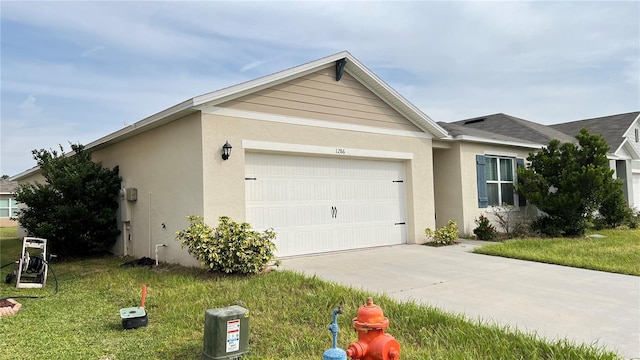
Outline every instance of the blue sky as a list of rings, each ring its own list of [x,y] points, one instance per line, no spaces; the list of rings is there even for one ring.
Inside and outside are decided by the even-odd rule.
[[[60,144],[69,149],[69,142],[85,144],[192,97],[346,50],[435,121],[453,121],[501,112],[545,124],[550,124],[640,110],[640,1],[612,2],[537,1],[531,2],[267,2],[151,2],[62,2],[0,1],[1,84],[0,174],[15,175],[35,165],[30,150],[56,148]]]

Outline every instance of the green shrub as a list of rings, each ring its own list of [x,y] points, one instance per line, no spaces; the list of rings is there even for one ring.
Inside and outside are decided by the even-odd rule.
[[[633,215],[632,210],[628,207],[622,191],[621,189],[612,193],[601,203],[598,213],[596,217],[596,221],[601,221],[605,227],[615,228],[622,225],[629,223]]]
[[[630,229],[636,229],[640,227],[640,213],[639,213],[634,210],[635,211],[632,211],[631,215],[628,220],[628,224],[627,224]]]
[[[39,237],[48,239],[48,252],[62,257],[85,256],[108,251],[115,243],[119,234],[117,214],[119,205],[117,200],[121,187],[118,165],[112,169],[104,168],[101,163],[94,163],[91,158],[91,151],[78,144],[71,144],[72,155],[64,154],[64,148],[60,145],[60,153],[56,150],[33,150],[32,154],[40,169],[43,180],[19,184],[15,194],[16,201],[24,206],[18,212],[16,218],[29,236]]]
[[[492,240],[496,238],[498,234],[497,231],[493,225],[491,225],[489,220],[485,215],[481,215],[474,221],[477,225],[473,232],[479,240]]]
[[[501,231],[502,235],[508,239],[526,237],[529,233],[530,226],[529,223],[525,217],[515,210],[515,207],[511,205],[504,205],[499,207],[497,212],[493,213],[498,227]]]
[[[219,271],[227,273],[238,273],[242,274],[253,273],[258,273],[265,269],[269,263],[275,258],[274,252],[276,248],[273,242],[276,236],[275,232],[271,229],[261,232],[253,230],[247,222],[238,223],[225,216],[220,217],[218,227],[213,228],[205,224],[201,216],[187,216],[191,226],[176,233],[176,240],[180,240],[183,247],[187,247],[190,254],[194,255],[204,266],[213,271]]]
[[[565,232],[567,225],[562,219],[552,217],[548,215],[543,215],[535,219],[531,224],[531,230],[541,235],[551,237],[563,237],[561,236],[571,237],[581,229],[586,229],[589,224],[587,220],[579,220],[574,223],[575,229]]]
[[[425,229],[425,233],[426,237],[436,244],[445,245],[450,245],[456,243],[459,235],[458,228],[456,222],[452,220],[449,220],[446,226],[440,228],[434,231],[432,229],[428,228]]]

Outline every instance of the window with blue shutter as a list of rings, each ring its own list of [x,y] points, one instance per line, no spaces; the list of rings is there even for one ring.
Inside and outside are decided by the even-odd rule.
[[[515,198],[515,187],[516,173],[515,168],[524,167],[524,159],[516,159],[507,157],[476,155],[477,184],[478,192],[478,204],[479,208],[486,208],[490,206],[516,205]],[[523,196],[519,196],[517,206],[526,206],[526,200]],[[516,165],[514,168],[514,160]]]
[[[486,173],[486,157],[482,155],[476,155],[477,180],[478,198],[478,208],[487,208],[488,206],[487,188]]]
[[[518,195],[518,205],[521,207],[525,207],[526,205],[526,198],[522,195]],[[518,169],[526,167],[525,166],[524,161],[525,160],[521,158],[517,158],[516,161],[516,165]],[[520,181],[518,178],[518,183],[520,183]]]

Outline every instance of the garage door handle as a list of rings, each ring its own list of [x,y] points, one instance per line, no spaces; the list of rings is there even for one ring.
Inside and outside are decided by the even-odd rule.
[[[398,222],[393,225],[404,225],[407,223],[403,222]]]
[[[337,207],[333,207],[332,205],[331,210],[331,214],[332,218],[336,218],[337,216]]]

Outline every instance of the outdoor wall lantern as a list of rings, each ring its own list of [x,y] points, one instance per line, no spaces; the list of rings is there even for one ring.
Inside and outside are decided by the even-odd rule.
[[[222,158],[223,160],[227,160],[230,156],[230,154],[232,147],[228,142],[227,140],[224,145],[222,147]]]

